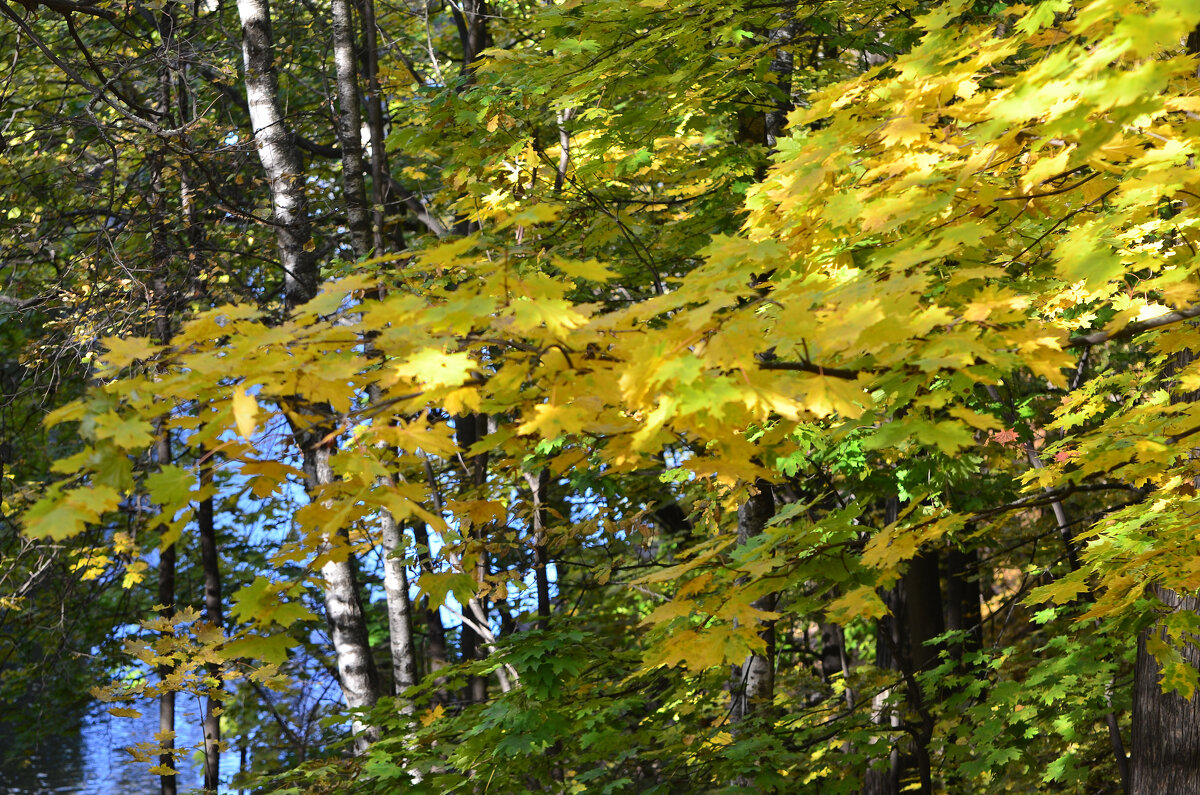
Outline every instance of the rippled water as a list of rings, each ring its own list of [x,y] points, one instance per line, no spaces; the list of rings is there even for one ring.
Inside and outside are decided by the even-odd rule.
[[[157,795],[160,790],[158,777],[149,774],[145,765],[133,763],[124,748],[137,743],[150,741],[158,728],[157,706],[146,707],[141,718],[120,718],[109,715],[101,705],[96,705],[85,718],[81,732],[44,743],[37,753],[24,760],[22,764],[0,769],[0,792],[4,795]],[[177,746],[197,744],[202,736],[198,713],[178,704],[176,718]],[[181,794],[198,789],[202,785],[201,760],[182,757],[176,766],[179,771],[179,790]],[[222,754],[222,778],[227,780],[236,771],[237,755]],[[222,786],[221,792],[235,792]]]

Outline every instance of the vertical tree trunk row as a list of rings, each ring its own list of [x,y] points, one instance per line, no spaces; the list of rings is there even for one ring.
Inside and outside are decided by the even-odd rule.
[[[275,70],[269,6],[266,0],[238,0],[248,106],[258,154],[270,187],[278,247],[283,268],[285,303],[290,309],[316,296],[320,277],[312,251],[310,224],[306,206],[304,173],[279,101],[277,75]],[[375,705],[379,695],[377,674],[371,651],[352,554],[337,553],[321,567],[325,606],[345,702],[350,709],[364,709]],[[329,429],[318,426],[293,429],[302,454],[306,485],[311,499],[320,500],[323,489],[333,483],[329,448],[323,441]],[[355,750],[361,753],[378,735],[378,730],[355,720]],[[324,538],[319,552],[325,556],[347,540],[344,531]]]

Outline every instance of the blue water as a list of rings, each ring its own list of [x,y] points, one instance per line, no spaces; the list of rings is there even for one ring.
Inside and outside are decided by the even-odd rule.
[[[159,778],[147,773],[147,765],[133,762],[125,750],[127,746],[151,741],[158,730],[157,705],[144,705],[141,718],[120,718],[109,715],[101,704],[89,710],[79,735],[57,738],[44,743],[38,752],[16,765],[0,769],[0,792],[4,795],[157,795],[160,791]],[[179,700],[176,717],[177,746],[197,744],[203,736],[197,709],[190,708]],[[180,794],[198,790],[202,783],[201,760],[181,757],[177,764]],[[237,754],[228,751],[222,755],[221,774],[224,781],[231,779],[238,766]],[[222,785],[221,793],[237,792]]]

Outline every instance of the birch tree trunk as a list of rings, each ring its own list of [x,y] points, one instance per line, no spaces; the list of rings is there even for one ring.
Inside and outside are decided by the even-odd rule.
[[[289,309],[316,296],[319,279],[315,259],[307,249],[311,248],[310,224],[307,214],[303,171],[278,99],[278,81],[274,66],[269,6],[266,0],[237,0],[241,25],[247,101],[257,150],[270,187],[278,247],[284,274],[285,304]],[[371,707],[378,699],[378,679],[371,652],[354,565],[350,557],[327,561],[320,570],[325,584],[324,601],[345,702],[351,709]],[[333,482],[329,446],[320,444],[329,430],[318,426],[294,432],[302,454],[307,489],[311,498],[320,499],[323,488]],[[378,736],[378,730],[355,720],[356,751],[360,753]],[[319,552],[328,553],[340,538],[326,535]]]
[[[238,0],[237,6],[241,22],[246,94],[255,143],[270,188],[279,254],[284,275],[284,294],[288,307],[304,303],[316,295],[318,287],[318,274],[314,257],[305,248],[311,244],[310,224],[307,215],[303,169],[278,99],[278,80],[273,63],[273,48],[269,6],[267,0]]]
[[[373,224],[368,205],[362,170],[361,121],[358,74],[354,52],[349,0],[332,0],[334,51],[339,112],[338,123],[342,154],[344,200],[355,254],[362,259],[371,253],[382,254],[382,237],[372,232]],[[416,683],[415,658],[409,590],[405,559],[404,536],[390,511],[381,510],[379,519],[384,553],[384,581],[388,618],[394,689],[397,694]],[[380,397],[377,389],[369,389],[370,400],[375,401]],[[379,486],[387,488],[392,485],[389,479],[380,479]],[[408,714],[413,708],[406,702],[400,709]],[[373,125],[372,134],[374,150],[376,133]],[[369,351],[375,350],[369,341],[365,344]]]
[[[372,224],[367,202],[365,184],[362,171],[362,134],[358,79],[350,5],[348,0],[332,0],[332,25],[337,101],[337,125],[342,157],[342,178],[349,229],[356,257],[364,257],[371,252]]]
[[[395,692],[399,694],[416,683],[416,661],[412,625],[411,606],[405,552],[404,534],[391,514],[385,512],[381,518],[381,525],[384,556],[384,583],[387,601],[393,677]],[[412,713],[412,704],[403,699],[400,708],[401,713]]]
[[[378,677],[370,647],[358,582],[351,556],[338,556],[321,566],[321,573],[325,586],[324,599],[327,619],[334,648],[344,700],[351,709],[370,708],[379,700]],[[329,449],[310,433],[298,434],[304,453],[304,471],[309,493],[313,499],[320,499],[321,489],[333,482]],[[380,736],[378,728],[367,725],[356,719],[353,725],[356,752],[361,753]],[[321,544],[319,555],[323,557],[333,550],[336,543],[345,539],[327,536]]]

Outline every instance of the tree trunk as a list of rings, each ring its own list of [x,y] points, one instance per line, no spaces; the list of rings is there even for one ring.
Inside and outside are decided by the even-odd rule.
[[[279,102],[277,77],[273,63],[273,48],[269,8],[267,0],[238,0],[248,106],[258,153],[270,187],[278,247],[284,272],[284,298],[289,309],[316,296],[319,278],[315,258],[311,254],[310,226],[306,207],[303,171]],[[330,560],[320,569],[325,585],[324,601],[346,706],[352,709],[372,707],[378,699],[378,683],[352,558]],[[319,499],[322,488],[333,482],[329,448],[321,443],[328,430],[319,426],[295,434],[302,453],[306,483],[310,498]],[[355,750],[360,753],[378,737],[378,729],[354,720]],[[318,552],[323,555],[331,551],[337,538],[326,536]]]
[[[1159,682],[1160,666],[1147,649],[1147,641],[1151,633],[1165,640],[1165,631],[1156,623],[1138,636],[1133,687],[1132,736],[1129,762],[1130,790],[1131,795],[1149,795],[1153,793],[1178,793],[1182,795],[1200,795],[1200,692],[1189,700],[1185,700],[1176,692],[1164,693]],[[1152,593],[1173,612],[1200,612],[1200,598],[1179,594],[1156,583],[1151,586]],[[1189,638],[1178,649],[1185,662],[1195,668],[1200,668],[1200,651],[1194,638]],[[1169,380],[1177,370],[1193,361],[1194,353],[1186,350],[1179,352],[1165,374]],[[1200,394],[1172,392],[1172,403],[1196,401]],[[1200,49],[1200,28],[1188,38],[1189,53]]]
[[[1200,795],[1200,692],[1189,700],[1184,700],[1177,692],[1163,693],[1159,682],[1160,668],[1152,655],[1147,651],[1147,640],[1151,632],[1165,639],[1164,631],[1156,625],[1142,632],[1138,639],[1135,668],[1130,769],[1132,795],[1157,795],[1164,793],[1183,795]],[[1200,599],[1180,595],[1159,586],[1153,586],[1154,594],[1173,611],[1200,611]],[[1178,648],[1187,665],[1200,668],[1200,649],[1192,641]]]
[[[950,656],[961,664],[966,655],[982,647],[982,614],[981,587],[979,577],[979,555],[977,547],[966,552],[952,547],[946,555],[946,576],[947,588],[945,609],[947,630],[962,632],[961,640],[954,642],[950,649]]]
[[[447,648],[444,627],[438,605],[429,605],[428,598],[424,596],[418,610],[426,631],[425,655],[428,675],[434,675],[447,665]],[[413,526],[419,564],[422,574],[433,572],[429,543],[428,527],[418,520]],[[443,689],[439,689],[438,697],[441,702],[448,700],[448,695]]]
[[[457,417],[456,426],[457,441],[462,453],[463,468],[460,486],[464,494],[477,499],[482,498],[487,476],[488,457],[486,453],[468,457],[467,450],[488,434],[488,417],[484,414],[469,414]],[[461,654],[464,662],[486,656],[485,647],[486,640],[466,622],[461,624]],[[488,569],[487,553],[484,544],[484,528],[473,525],[471,535],[477,552],[474,575],[478,584],[482,586],[486,580]],[[469,680],[465,698],[474,703],[481,703],[487,700],[487,677],[473,675]],[[476,620],[486,620],[488,609],[485,598],[473,597],[463,608],[463,613]]]
[[[156,151],[150,158],[152,173],[150,178],[152,219],[151,250],[154,270],[152,287],[155,310],[154,333],[164,344],[170,340],[172,330],[173,299],[168,280],[171,256],[171,246],[166,234],[168,219],[163,157]],[[169,620],[175,616],[177,545],[173,542],[164,546],[160,552],[158,595],[161,618]],[[174,770],[175,692],[164,684],[159,699],[159,729],[163,751],[159,758],[159,766]],[[158,72],[157,106],[169,121],[171,113],[171,78],[168,69],[162,68]],[[160,424],[154,448],[155,463],[161,467],[171,462],[171,447],[169,431]],[[175,22],[168,8],[158,19],[159,33],[167,52],[173,51]],[[175,795],[178,788],[176,774],[163,772],[160,776],[161,795]],[[159,681],[164,683],[174,668],[166,664],[158,669]]]
[[[899,671],[903,665],[899,655],[908,643],[900,617],[906,614],[903,584],[899,584],[883,592],[882,598],[890,613],[878,619],[876,626],[876,642],[875,664],[878,669]],[[899,795],[903,771],[899,746],[893,743],[888,750],[888,766],[884,769],[871,768],[865,772],[863,795]],[[874,722],[883,726],[891,726],[893,732],[900,726],[900,715],[888,702],[892,695],[892,688],[877,693],[872,702],[872,717]]]
[[[223,625],[219,555],[215,531],[213,497],[207,496],[199,503],[197,515],[198,532],[205,587],[205,616],[208,623],[215,628],[222,629]],[[214,793],[218,792],[220,769],[220,744],[221,738],[219,714],[217,710],[221,707],[221,701],[209,695],[207,699],[203,725],[204,739],[204,791]],[[222,686],[221,665],[214,663],[208,666],[209,677],[216,681],[211,690],[220,690]],[[200,470],[201,489],[212,484],[212,467],[206,464]]]
[[[340,555],[320,567],[325,586],[324,599],[327,618],[337,662],[340,682],[346,705],[352,709],[370,708],[378,701],[379,693],[377,672],[371,650],[352,556]],[[304,468],[309,494],[314,499],[319,499],[322,488],[334,482],[329,450],[307,434],[299,434],[304,455]],[[354,719],[355,751],[362,754],[369,744],[379,738],[379,729]],[[339,543],[347,543],[343,530],[338,538],[328,536],[322,541],[319,554],[324,557]]]
[[[906,614],[904,589],[903,580],[880,594],[889,612],[876,621],[875,664],[879,670],[900,670],[904,664],[901,658],[907,645],[906,628],[900,618]],[[898,795],[901,787],[902,763],[899,747],[893,743],[888,750],[888,765],[887,769],[869,768],[864,775],[863,795]],[[888,688],[876,694],[872,703],[872,719],[877,725],[891,725],[893,733],[900,724],[900,715],[888,703],[892,695],[892,689]],[[894,497],[886,500],[884,511],[884,526],[889,525],[897,520],[899,512],[899,499]]]
[[[160,550],[159,573],[157,600],[161,607],[159,614],[165,620],[173,619],[176,588],[176,545],[172,543]],[[159,765],[174,770],[175,694],[174,690],[164,688],[159,697],[159,732],[162,739],[161,745],[165,752],[159,755]],[[155,448],[155,457],[160,465],[170,462],[170,441],[164,428],[161,432]],[[160,777],[160,790],[163,795],[177,795],[177,776],[173,773],[162,773]],[[171,666],[161,666],[158,672],[161,683],[172,671]]]
[[[735,670],[731,710],[731,721],[738,721],[767,708],[772,704],[774,689],[774,658],[775,642],[774,621],[761,621],[759,635],[766,647],[763,654],[750,654],[744,663]],[[761,481],[756,486],[758,490],[738,509],[738,543],[743,544],[762,533],[767,522],[774,514],[775,508],[771,485]],[[769,593],[752,602],[752,606],[758,610],[773,612],[776,605],[777,594]]]
[[[934,667],[938,659],[938,649],[930,642],[945,631],[941,592],[938,556],[935,550],[928,550],[911,560],[904,576],[905,604],[905,619],[907,623],[911,672],[918,673]]]
[[[372,240],[377,257],[384,252],[384,227],[391,189],[390,173],[385,145],[386,136],[383,98],[378,76],[378,40],[374,0],[361,0],[363,39],[367,83],[366,106],[370,134],[372,193]],[[406,246],[400,224],[394,226],[393,242],[398,250]]]
[[[473,82],[476,63],[480,53],[491,45],[486,22],[488,11],[485,0],[462,0],[461,4],[451,4],[451,10],[458,32],[463,54],[461,74],[466,77],[468,83]]]
[[[384,554],[384,583],[387,603],[394,688],[397,695],[417,683],[415,653],[412,629],[411,607],[405,553],[406,546],[403,532],[391,514],[385,511],[381,517],[382,543]],[[404,713],[412,713],[411,703],[404,701],[400,709]]]
[[[277,240],[283,273],[285,299],[289,308],[304,303],[316,295],[318,287],[318,275],[314,257],[305,248],[311,245],[310,223],[307,214],[303,173],[300,159],[290,137],[290,129],[284,119],[278,97],[278,81],[273,62],[273,46],[269,6],[267,0],[237,0],[242,29],[242,43],[248,108],[256,147],[270,187]]]
[[[535,558],[535,586],[537,601],[538,629],[546,629],[551,612],[547,567],[549,560],[546,546],[545,531],[548,513],[545,507],[549,488],[549,469],[542,468],[537,474],[525,473],[526,480],[531,490],[532,513],[531,518]]]
[[[774,693],[775,635],[775,622],[771,620],[759,621],[759,636],[765,644],[764,652],[749,655],[741,665],[732,667],[730,722],[736,725],[755,715],[770,715]],[[776,510],[772,486],[760,480],[755,485],[756,491],[738,508],[738,544],[742,546],[761,533]],[[773,612],[777,602],[777,594],[772,592],[758,598],[750,604],[758,610]],[[737,786],[750,788],[754,785],[753,775],[739,775],[733,783]]]
[[[798,24],[795,19],[796,7],[796,0],[790,0],[784,4],[784,9],[779,16],[779,25],[769,32],[769,41],[775,48],[770,67],[771,71],[776,77],[776,87],[779,92],[772,109],[765,113],[765,142],[768,148],[774,151],[777,147],[777,139],[783,135],[787,115],[794,107],[792,99],[792,85],[794,66],[794,58],[790,48],[796,36]]]
[[[349,229],[355,256],[363,258],[371,251],[371,224],[362,169],[361,117],[350,0],[331,0],[332,14],[333,48],[335,68],[335,82],[337,97],[337,127],[342,159],[342,179]]]

